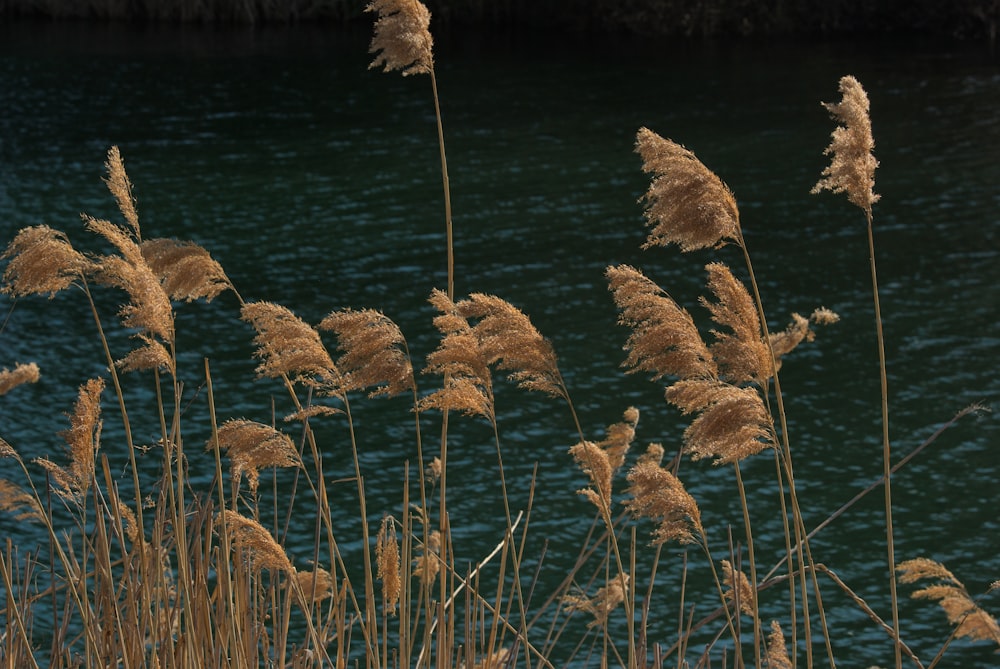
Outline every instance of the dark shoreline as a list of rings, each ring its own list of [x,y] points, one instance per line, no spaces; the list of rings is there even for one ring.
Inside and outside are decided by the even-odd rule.
[[[625,36],[692,38],[720,37],[917,36],[939,39],[994,42],[1000,20],[1000,6],[987,0],[942,3],[938,0],[884,0],[876,4],[866,0],[772,0],[758,3],[745,0],[580,0],[509,0],[505,2],[457,2],[446,0],[426,0],[437,34],[458,30],[491,31],[542,29],[577,35],[615,34]],[[95,0],[83,4],[75,0],[0,0],[0,22],[31,18],[52,21],[122,21],[136,23],[184,23],[230,25],[286,24],[319,22],[342,25],[372,22],[363,10],[365,3],[348,0],[288,0],[278,3],[255,0]]]

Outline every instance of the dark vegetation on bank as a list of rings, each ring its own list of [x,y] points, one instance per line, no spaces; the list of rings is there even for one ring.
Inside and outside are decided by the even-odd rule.
[[[576,33],[611,32],[663,36],[707,37],[740,36],[880,34],[885,35],[922,35],[954,39],[995,41],[1000,15],[1000,0],[765,0],[545,0],[427,0],[438,31],[473,26],[481,28],[544,28]],[[327,21],[340,23],[371,20],[362,13],[365,3],[357,0],[0,0],[0,18],[30,17],[63,20],[71,19],[233,23],[237,24]]]

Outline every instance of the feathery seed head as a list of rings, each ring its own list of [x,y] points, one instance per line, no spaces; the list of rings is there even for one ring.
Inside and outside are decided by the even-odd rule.
[[[691,151],[643,127],[637,132],[636,151],[643,157],[643,171],[653,174],[652,183],[644,196],[647,224],[652,230],[643,248],[677,244],[683,252],[718,246],[729,240],[738,242],[740,238],[739,212],[733,194],[718,176],[701,163]]]
[[[713,331],[715,341],[710,348],[723,376],[733,383],[738,384],[751,381],[761,384],[771,376],[771,355],[762,338],[762,331],[755,303],[743,283],[736,279],[726,264],[715,262],[706,266],[709,276],[708,286],[718,301],[713,303],[702,297],[701,302],[710,312],[713,321],[728,328],[731,332]]]
[[[487,364],[510,373],[508,378],[527,390],[535,390],[557,397],[567,398],[552,345],[534,326],[526,315],[508,302],[496,296],[475,293],[455,305],[458,311],[465,319],[478,319],[471,330],[479,342]]]
[[[285,434],[267,425],[245,419],[231,419],[218,428],[218,446],[225,450],[230,459],[232,477],[237,485],[243,475],[246,474],[251,491],[256,493],[259,482],[259,470],[268,467],[297,467],[301,465],[300,457],[291,439]],[[206,449],[211,449],[213,444],[210,440]]]
[[[421,399],[418,405],[418,410],[434,409],[459,411],[468,415],[480,415],[491,421],[495,421],[492,381],[487,359],[487,354],[472,327],[459,311],[458,306],[442,291],[434,289],[429,300],[441,313],[433,319],[434,325],[442,333],[443,337],[437,349],[427,356],[428,363],[423,373],[441,374],[444,378],[444,387]]]
[[[32,521],[44,522],[45,516],[42,506],[38,499],[13,482],[5,479],[0,479],[0,511],[11,513],[17,522]]]
[[[141,254],[153,272],[160,280],[164,289],[171,299],[189,302],[202,298],[209,302],[226,289],[231,289],[232,285],[218,262],[211,258],[207,250],[195,243],[163,238],[143,241],[140,245]]]
[[[868,97],[862,85],[853,76],[844,76],[839,83],[839,89],[842,94],[841,103],[822,103],[840,125],[832,132],[832,141],[823,154],[832,155],[831,165],[822,171],[823,177],[810,191],[814,194],[826,189],[836,193],[846,192],[850,202],[870,213],[871,207],[880,197],[873,192],[875,170],[879,164],[872,153],[874,147],[869,110],[870,105]]]
[[[433,68],[433,39],[429,30],[431,16],[427,7],[417,0],[374,0],[365,8],[365,12],[375,12],[378,16],[374,28],[374,33],[369,52],[376,55],[368,69],[382,66],[384,73],[400,69],[404,77],[412,74],[431,73]]]
[[[629,352],[623,364],[629,372],[644,371],[653,373],[653,381],[669,375],[684,378],[716,378],[718,373],[712,354],[702,339],[690,315],[652,281],[635,268],[627,265],[609,266],[606,273],[614,300],[620,311],[619,323],[633,329],[623,349]]]
[[[377,575],[383,586],[383,594],[389,613],[394,614],[400,597],[402,583],[400,569],[400,552],[393,519],[389,516],[384,516],[376,540],[376,555]]]
[[[335,593],[336,584],[330,572],[322,568],[317,567],[314,571],[309,572],[305,571],[296,571],[295,576],[299,588],[308,600],[314,603],[332,597]]]
[[[36,363],[22,364],[18,363],[13,370],[4,369],[0,370],[0,395],[4,395],[16,387],[28,383],[37,383],[40,377],[39,369]]]
[[[44,225],[22,228],[3,252],[0,259],[11,258],[3,274],[3,285],[0,291],[14,297],[48,293],[50,298],[87,274],[92,266],[85,256],[74,249],[65,234]]]
[[[729,588],[725,593],[726,600],[738,606],[740,612],[750,616],[754,616],[754,591],[747,576],[742,571],[736,572],[729,560],[722,560],[723,574],[723,584]]]
[[[228,508],[216,516],[216,524],[226,523],[233,547],[242,550],[244,558],[257,571],[265,569],[282,571],[293,576],[296,571],[281,545],[276,541],[269,531],[256,521]]]
[[[73,414],[69,415],[71,427],[59,434],[66,442],[70,463],[63,468],[47,458],[38,458],[34,461],[44,468],[57,486],[56,493],[69,501],[80,502],[94,478],[96,453],[99,449],[102,424],[100,417],[100,396],[104,388],[104,381],[100,379],[90,379],[80,387]]]
[[[976,604],[962,583],[942,564],[926,558],[917,558],[903,562],[896,566],[897,571],[901,572],[900,581],[904,583],[912,583],[918,580],[932,579],[938,582],[911,593],[911,597],[915,598],[936,600],[945,612],[950,624],[955,625],[955,637],[965,636],[973,640],[982,640],[1000,644],[1000,627],[995,618]]]
[[[123,216],[134,232],[136,239],[141,239],[138,217],[135,206],[136,202],[132,192],[132,185],[125,171],[123,161],[117,146],[112,146],[108,152],[108,158],[105,165],[108,175],[104,180],[109,190],[116,200]]]
[[[405,340],[398,326],[382,313],[372,309],[357,310],[345,309],[330,314],[318,325],[318,329],[334,332],[338,339],[338,349],[344,353],[335,361],[344,382],[342,393],[374,387],[369,396],[385,395],[390,397],[415,388],[412,366],[406,348]]]
[[[770,627],[771,631],[767,638],[766,664],[769,669],[792,669],[792,664],[788,654],[784,636],[778,621],[772,621]]]
[[[606,518],[610,512],[613,471],[608,452],[593,442],[583,441],[570,448],[569,452],[585,474],[590,478],[591,487],[577,491],[595,505]]]
[[[627,587],[631,577],[626,573],[617,575],[605,586],[599,589],[593,597],[588,597],[584,594],[576,595],[567,595],[562,602],[568,610],[585,612],[594,616],[594,620],[587,624],[589,630],[598,626],[605,627],[612,610],[625,601]]]
[[[693,543],[704,532],[698,507],[694,499],[685,489],[681,481],[673,473],[659,465],[654,453],[647,452],[648,457],[641,458],[630,471],[627,478],[630,484],[626,492],[628,498],[624,504],[634,517],[650,518],[657,523],[653,533],[652,543],[656,545],[675,540],[681,543]]]
[[[254,355],[262,361],[256,369],[261,377],[276,378],[286,375],[293,380],[307,385],[338,389],[340,375],[323,344],[317,331],[285,307],[269,302],[246,303],[241,310],[241,318],[252,325],[257,333],[253,341],[257,348]]]

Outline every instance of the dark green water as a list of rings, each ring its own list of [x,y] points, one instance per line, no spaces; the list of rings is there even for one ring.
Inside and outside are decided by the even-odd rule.
[[[818,102],[836,100],[838,77],[854,73],[870,92],[877,158],[876,238],[889,364],[892,438],[901,458],[962,407],[998,397],[1000,261],[1000,69],[985,53],[896,44],[615,45],[472,38],[440,43],[436,54],[454,201],[458,293],[493,292],[519,306],[553,342],[587,435],[597,440],[630,404],[642,410],[637,439],[676,449],[685,423],[663,400],[662,386],[620,372],[624,338],[602,274],[607,264],[633,263],[696,313],[706,262],[719,258],[740,266],[733,250],[683,256],[673,249],[639,250],[645,236],[638,199],[648,183],[631,148],[637,128],[644,125],[693,149],[735,191],[773,330],[785,326],[789,313],[826,305],[843,319],[787,360],[782,370],[799,493],[813,525],[881,474],[879,386],[863,214],[841,197],[808,195],[823,167],[832,124]],[[21,227],[43,223],[66,231],[78,247],[106,251],[83,231],[78,215],[118,216],[100,180],[107,148],[119,144],[135,188],[144,236],[192,239],[213,252],[245,297],[279,302],[313,323],[338,307],[379,308],[401,325],[418,363],[438,344],[426,297],[445,283],[444,232],[436,135],[428,79],[367,72],[367,34],[307,30],[236,33],[14,24],[0,26],[0,239],[5,244]],[[894,478],[897,560],[927,555],[942,561],[977,594],[1000,576],[998,424],[989,414],[955,426]],[[0,398],[0,434],[27,457],[57,454],[78,385],[103,372],[103,359],[82,294],[19,301],[0,335],[0,366],[36,360],[43,381]],[[569,414],[556,402],[500,386],[496,407],[514,507],[524,507],[533,468],[539,473],[528,555],[550,541],[539,588],[560,582],[588,526],[592,511],[574,492],[585,483],[565,452],[577,440]],[[254,379],[250,328],[239,321],[236,300],[226,294],[212,303],[177,307],[181,372],[188,389],[188,444],[207,438],[201,361],[211,358],[218,414],[267,421],[288,408],[280,386]],[[455,428],[450,459],[451,512],[461,558],[472,562],[503,534],[490,428],[465,418]],[[877,491],[814,540],[814,554],[888,618],[881,493]],[[416,456],[408,403],[356,399],[353,403],[372,514],[399,513],[402,462]],[[890,665],[893,654],[885,636],[834,589],[825,591],[841,666]],[[742,523],[731,470],[685,462],[681,475],[701,505],[720,557],[725,552],[726,526]],[[771,460],[762,457],[744,466],[762,564],[780,556]],[[904,639],[927,662],[949,632],[937,605],[904,603]],[[331,478],[351,474],[345,429],[331,420],[321,434]],[[944,666],[989,666],[996,661],[988,644],[955,643]],[[679,581],[679,548],[667,549],[657,578],[666,607]],[[331,485],[331,496],[345,511],[344,545],[358,535],[352,518],[353,483]],[[308,559],[312,520],[302,517],[288,542],[292,556]],[[112,461],[125,462],[110,401],[103,447]],[[151,380],[133,374],[125,390],[137,405],[149,399]],[[138,440],[156,440],[158,418],[134,412]],[[38,536],[0,517],[1,532],[28,548]],[[672,607],[651,629],[668,646],[676,636]],[[104,292],[98,299],[109,323],[121,296]],[[111,343],[123,354],[129,344],[120,332]],[[0,475],[16,479],[16,470],[0,461]],[[699,597],[706,612],[715,602],[707,590]],[[426,417],[425,435],[435,435],[435,417]]]

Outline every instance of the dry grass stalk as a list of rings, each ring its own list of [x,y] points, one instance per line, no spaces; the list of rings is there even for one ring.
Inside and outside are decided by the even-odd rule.
[[[44,225],[22,228],[7,246],[0,259],[11,258],[3,274],[3,286],[0,291],[14,297],[48,293],[50,298],[86,275],[91,270],[91,264],[84,255],[74,249],[65,234]]]
[[[615,302],[621,312],[618,322],[633,329],[624,347],[629,353],[623,365],[630,372],[643,371],[652,372],[654,381],[669,375],[681,378],[716,378],[718,372],[712,354],[702,339],[689,313],[681,307],[661,289],[638,270],[628,265],[607,267],[606,274]]]
[[[567,595],[564,600],[564,606],[570,611],[582,611],[593,615],[594,620],[588,623],[587,628],[593,628],[598,626],[606,627],[610,613],[626,600],[627,588],[630,578],[629,574],[618,574],[605,586],[599,589],[592,598],[583,594],[579,595]]]
[[[370,309],[359,310],[345,309],[330,314],[319,323],[318,330],[334,331],[338,340],[338,349],[344,353],[335,362],[342,375],[344,393],[355,390],[374,387],[369,396],[385,395],[390,397],[414,389],[415,385],[412,366],[406,350],[405,340],[398,326],[381,312]]]
[[[641,458],[629,472],[627,478],[630,484],[626,491],[628,498],[624,503],[626,508],[635,518],[649,518],[656,523],[651,544],[657,545],[672,541],[683,543],[694,543],[704,532],[699,509],[694,499],[685,489],[679,478],[658,463],[662,455],[662,447],[655,444],[650,446],[645,457]]]
[[[751,381],[763,385],[764,380],[771,376],[771,356],[762,338],[762,331],[756,305],[743,283],[736,279],[727,266],[721,263],[711,263],[705,267],[709,274],[708,286],[718,301],[713,302],[703,297],[700,302],[709,310],[713,321],[729,329],[730,333],[713,330],[715,341],[710,347],[722,375],[735,385]]]
[[[267,425],[245,419],[232,419],[222,424],[218,429],[218,446],[225,450],[231,461],[231,474],[235,485],[239,484],[241,477],[245,474],[252,492],[256,493],[259,483],[259,470],[269,467],[298,467],[302,464],[298,453],[291,439],[285,434]],[[208,448],[213,447],[210,441]]]
[[[738,602],[739,612],[754,617],[754,603],[755,599],[754,590],[746,574],[741,571],[735,571],[731,563],[727,560],[722,560],[723,576],[723,583],[728,589],[725,593],[726,600],[736,605]]]
[[[376,55],[369,68],[383,67],[384,73],[401,69],[403,76],[432,72],[433,66],[433,39],[429,31],[429,27],[431,15],[428,9],[418,0],[373,0],[364,11],[377,13],[378,17],[374,26],[374,33],[369,52]]]
[[[768,669],[792,669],[793,666],[789,657],[784,635],[778,622],[773,620],[770,627],[771,631],[767,639],[767,644],[766,661]]]
[[[900,563],[896,568],[901,574],[899,580],[903,583],[913,583],[920,580],[934,580],[936,583],[913,592],[911,596],[916,599],[925,599],[936,600],[945,612],[949,623],[956,627],[954,633],[956,637],[967,637],[974,641],[989,641],[1000,645],[1000,627],[994,617],[978,606],[958,579],[940,563],[926,558],[917,558]]]
[[[190,302],[202,298],[209,302],[226,289],[231,289],[232,285],[219,263],[212,258],[208,251],[195,243],[163,238],[143,241],[140,245],[140,250],[145,260],[153,272],[160,280],[166,293],[174,300]]]
[[[509,378],[524,389],[538,391],[554,396],[568,399],[557,364],[555,352],[550,342],[542,336],[525,314],[508,302],[495,296],[476,293],[456,304],[459,313],[466,319],[478,319],[472,330],[478,341],[487,364],[501,370],[510,372]]]
[[[6,368],[0,371],[0,395],[4,395],[16,387],[28,383],[37,383],[40,377],[39,369],[36,363],[20,364],[19,362],[12,371]]]
[[[13,482],[5,479],[0,479],[0,511],[12,514],[16,522],[32,521],[45,522],[46,515],[38,499]]]
[[[444,387],[421,399],[417,407],[422,411],[431,408],[445,411],[459,411],[468,415],[478,415],[488,418],[491,422],[495,420],[491,374],[479,340],[467,320],[463,318],[454,302],[441,290],[434,290],[429,301],[441,312],[433,321],[436,328],[444,335],[437,349],[428,356],[428,364],[422,373],[434,373],[444,376]]]
[[[739,237],[739,214],[734,195],[717,175],[700,162],[692,152],[644,127],[637,132],[636,149],[643,159],[643,171],[654,174],[649,189],[644,196],[647,225],[653,229],[643,247],[666,246],[674,242],[684,252],[721,245],[726,240],[738,241]]]
[[[44,468],[56,484],[56,493],[65,499],[80,503],[94,478],[96,454],[100,447],[100,438],[102,427],[100,416],[100,396],[104,388],[104,381],[100,379],[91,379],[80,387],[73,414],[69,416],[71,428],[60,433],[66,442],[69,459],[69,465],[63,468],[46,458],[39,458],[34,461]]]
[[[285,375],[294,380],[308,385],[340,388],[340,376],[317,331],[285,307],[269,302],[251,302],[244,305],[241,310],[241,318],[252,325],[257,332],[253,343],[258,347],[254,355],[262,361],[256,369],[261,377],[279,378]]]
[[[395,615],[402,588],[400,564],[400,550],[393,519],[389,516],[384,516],[376,540],[376,555],[377,577],[382,583],[384,600],[389,614]]]
[[[216,524],[226,522],[229,532],[229,536],[234,546],[244,551],[244,556],[255,570],[261,570],[265,569],[281,571],[293,576],[296,571],[291,563],[284,550],[273,537],[270,532],[256,521],[231,510],[227,509],[216,518]]]
[[[846,192],[849,201],[870,213],[871,207],[880,197],[874,193],[874,173],[879,164],[873,155],[874,143],[869,113],[870,105],[867,94],[858,80],[851,76],[841,77],[839,87],[842,97],[841,103],[822,103],[840,125],[833,131],[831,143],[824,153],[832,156],[831,165],[822,171],[823,177],[810,191],[815,194],[825,189],[835,193]]]
[[[109,190],[116,200],[123,216],[132,229],[136,238],[141,239],[138,217],[135,206],[136,202],[132,192],[132,185],[125,171],[120,152],[117,146],[113,146],[109,149],[107,161],[105,165],[108,175],[104,180]]]

